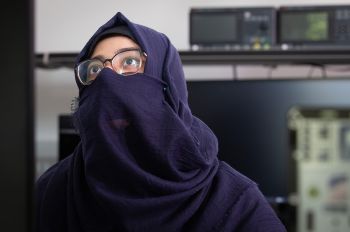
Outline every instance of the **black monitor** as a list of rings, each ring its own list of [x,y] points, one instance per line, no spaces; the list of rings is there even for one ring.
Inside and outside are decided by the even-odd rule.
[[[235,11],[226,10],[211,10],[213,11],[205,10],[207,11],[192,10],[190,15],[191,19],[190,24],[190,36],[191,44],[204,44],[208,45],[217,44],[233,44],[239,42],[239,36],[237,33],[238,29],[239,13]]]
[[[270,49],[275,43],[275,38],[276,10],[271,7],[256,7],[250,8],[245,7],[241,8],[192,8],[190,12],[189,23],[190,45],[193,50],[201,49],[218,50],[222,49],[226,50],[235,49]]]
[[[80,137],[78,132],[75,127],[73,121],[73,116],[70,114],[63,114],[58,116],[59,134],[59,143],[58,148],[59,160],[62,160],[71,154],[74,150],[76,146],[80,141]]]
[[[324,48],[329,46],[334,47],[350,46],[350,5],[330,5],[328,6],[282,6],[278,12],[278,31],[279,43],[283,45],[284,44],[295,46],[320,46]]]
[[[294,162],[291,156],[293,141],[289,133],[287,122],[287,114],[290,108],[295,106],[316,107],[350,107],[350,80],[296,80],[273,80],[225,81],[188,81],[189,103],[193,114],[203,120],[215,133],[219,141],[219,158],[227,163],[256,182],[266,197],[272,200],[286,200],[289,194],[295,192]]]
[[[280,21],[281,39],[282,41],[305,42],[305,41],[312,42],[325,42],[330,40],[329,23],[329,13],[326,11],[289,11],[281,14]]]

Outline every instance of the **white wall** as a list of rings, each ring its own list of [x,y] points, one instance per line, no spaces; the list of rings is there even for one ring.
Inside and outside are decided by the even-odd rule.
[[[295,5],[340,4],[350,4],[350,0],[289,0],[246,0],[242,1],[232,0],[151,0],[144,1],[138,0],[131,1],[125,0],[107,0],[103,1],[91,0],[36,0],[36,17],[35,21],[36,31],[36,51],[41,52],[74,51],[79,51],[95,31],[100,26],[113,16],[119,11],[126,15],[132,21],[150,27],[166,34],[178,49],[185,49],[189,48],[188,23],[188,15],[191,7],[226,7],[249,6],[268,6]]]
[[[177,48],[183,50],[189,48],[188,23],[188,16],[191,7],[225,7],[248,6],[279,6],[288,4],[292,1],[278,0],[267,0],[263,1],[255,0],[236,1],[232,0],[172,0],[150,0],[144,1],[108,0],[102,1],[92,0],[37,0],[35,8],[35,51],[40,52],[78,52],[84,45],[97,28],[103,24],[117,12],[121,11],[132,21],[155,29],[166,34]],[[57,142],[58,134],[58,123],[57,118],[59,113],[69,113],[71,100],[77,95],[77,91],[74,80],[73,71],[68,69],[46,70],[36,69],[36,76],[36,154],[40,162],[38,166],[39,175],[47,166],[56,161],[58,152]],[[185,66],[186,78],[209,79],[207,78],[225,79],[232,78],[232,66],[206,67]],[[237,69],[241,79],[250,77],[257,78],[269,74],[271,69],[264,67],[248,67],[244,66]],[[280,67],[272,72],[272,77],[290,76],[291,75],[303,77],[309,72],[310,67],[302,67],[292,69],[288,67]],[[335,3],[331,0],[293,0],[293,5],[306,4],[350,4],[350,0],[339,0]],[[314,75],[320,75],[320,70],[315,70]]]

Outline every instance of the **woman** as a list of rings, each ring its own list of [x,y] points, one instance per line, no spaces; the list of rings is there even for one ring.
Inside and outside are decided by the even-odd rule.
[[[78,56],[75,71],[77,84],[79,88],[79,107],[73,116],[82,139],[72,155],[52,167],[38,180],[37,191],[37,231],[213,231],[286,231],[254,183],[217,158],[218,146],[216,137],[204,123],[192,115],[187,102],[187,91],[181,62],[177,51],[164,35],[146,27],[132,23],[119,12],[95,33]]]

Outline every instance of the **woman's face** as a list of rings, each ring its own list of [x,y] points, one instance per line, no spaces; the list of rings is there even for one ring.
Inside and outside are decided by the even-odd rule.
[[[114,36],[106,38],[98,42],[91,56],[91,58],[96,58],[98,57],[104,59],[108,59],[114,56],[120,49],[131,48],[140,48],[140,46],[128,37],[122,36],[116,35],[118,36]],[[142,57],[143,60],[142,65],[139,71],[137,72],[142,73],[144,72],[145,61],[145,57]],[[106,62],[104,66],[113,69],[110,62]]]

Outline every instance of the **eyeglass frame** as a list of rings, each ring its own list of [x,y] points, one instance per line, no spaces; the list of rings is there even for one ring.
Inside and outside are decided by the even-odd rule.
[[[124,52],[131,51],[137,51],[140,53],[141,57],[142,58],[142,56],[146,58],[147,58],[147,53],[141,49],[139,48],[133,47],[135,48],[129,47],[131,48],[123,48],[118,50],[113,56],[114,57],[103,59],[105,60],[101,60],[100,57],[93,58],[91,59],[87,59],[79,63],[75,68],[75,73],[79,80],[81,84],[86,86],[90,85],[93,81],[87,84],[82,81],[80,76],[79,73],[79,66],[83,63],[87,61],[99,60],[102,64],[105,69],[105,63],[108,62],[110,63],[113,70],[115,72],[123,76],[127,76],[136,74],[137,72],[132,74],[125,74],[119,73],[114,69],[113,62],[114,58],[118,55]],[[141,68],[142,64],[141,62],[141,64],[138,70]],[[142,59],[141,58],[141,60],[142,63]]]

